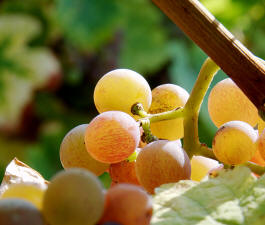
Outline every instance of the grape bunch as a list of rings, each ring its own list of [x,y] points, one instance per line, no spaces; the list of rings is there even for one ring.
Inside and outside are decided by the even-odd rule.
[[[16,223],[12,217],[13,213],[18,212],[24,224],[73,225],[105,225],[109,224],[124,225],[149,225],[152,215],[152,196],[160,185],[190,179],[196,182],[200,182],[208,175],[224,167],[228,168],[243,164],[247,165],[255,172],[260,171],[264,174],[265,156],[265,135],[264,122],[259,116],[255,107],[231,79],[226,79],[218,83],[211,91],[208,101],[208,111],[213,122],[218,128],[213,140],[211,149],[199,142],[197,126],[201,102],[212,79],[204,79],[205,71],[203,67],[191,95],[180,86],[173,84],[163,84],[151,90],[143,76],[129,69],[116,69],[103,76],[98,82],[94,91],[94,101],[99,114],[87,124],[82,124],[74,128],[67,133],[62,141],[60,148],[60,160],[65,170],[60,172],[53,177],[45,190],[35,185],[29,183],[12,185],[2,194],[0,202],[0,221],[14,221],[6,224],[14,225],[23,223]],[[112,180],[111,187],[107,190],[103,190],[98,177],[104,173],[108,173]],[[209,59],[204,66],[212,68],[212,77],[219,68]],[[26,217],[30,213],[34,218],[33,222],[29,222]],[[10,197],[25,199],[14,202]]]

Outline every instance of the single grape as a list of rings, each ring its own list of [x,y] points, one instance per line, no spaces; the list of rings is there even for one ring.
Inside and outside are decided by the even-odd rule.
[[[265,160],[265,127],[259,136],[257,140],[257,147],[260,154],[263,160]]]
[[[154,194],[154,188],[158,187],[163,184],[168,183],[174,182],[178,182],[179,180],[190,179],[191,172],[191,168],[190,161],[186,153],[182,148],[177,141],[159,140],[147,145],[141,150],[136,160],[136,174],[140,183],[149,193]]]
[[[127,69],[116,69],[104,75],[98,82],[95,88],[94,93],[94,101],[97,109],[99,113],[116,110],[125,112],[131,115],[131,108],[133,104],[137,103],[141,103],[147,112],[151,104],[152,95],[150,87],[144,77],[137,73],[131,70]]]
[[[235,83],[229,78],[228,78],[221,81],[214,86],[210,93],[208,100],[208,109],[211,119],[216,126],[219,127],[223,124],[227,122],[236,120],[243,121],[248,123],[252,126],[256,126],[258,119],[258,113],[256,108],[253,104],[245,95]]]
[[[187,91],[181,87],[177,85],[171,84],[164,84],[157,87],[152,90],[152,103],[148,113],[154,114],[172,110],[178,107],[184,106],[188,99],[189,95]],[[167,120],[151,123],[151,132],[157,137],[162,139],[175,140],[183,137],[184,133],[183,124],[183,119],[181,118],[171,120]]]
[[[126,160],[119,163],[111,164],[109,170],[110,176],[113,182],[116,183],[128,183],[132,184],[139,185],[139,182],[136,176],[135,165],[135,161],[130,162],[127,160]]]
[[[74,128],[67,133],[62,142],[60,148],[60,159],[62,164],[65,169],[77,167],[80,168],[84,168],[92,172],[96,175],[98,176],[102,174],[108,169],[109,165],[110,164],[103,163],[96,160],[90,155],[86,149],[84,138],[86,129],[88,125],[89,124],[83,124]]]
[[[0,202],[0,224],[3,225],[44,225],[44,220],[42,216],[40,211],[31,203],[25,200],[20,199],[16,198],[7,198],[5,199],[1,199]]]
[[[240,164],[244,163],[248,161],[254,156],[256,149],[255,143],[257,138],[257,135],[254,129],[248,124],[244,122],[240,121],[231,121],[224,124],[219,128],[214,137],[212,145],[213,151],[218,160],[224,163],[234,165]]]
[[[87,150],[92,156],[99,161],[106,163],[115,163],[120,162],[124,160],[128,157],[134,152],[138,145],[140,140],[140,131],[138,123],[130,116],[124,112],[118,111],[109,111],[100,114],[91,121],[88,126],[86,130],[85,137],[85,142]]]
[[[191,180],[197,181],[201,181],[208,173],[211,170],[220,166],[219,162],[215,160],[201,156],[193,156],[191,160]]]
[[[152,204],[151,199],[143,189],[137,186],[130,184],[117,184],[109,189],[106,193],[105,198],[106,196],[106,202],[105,206],[104,213],[100,221],[100,224],[104,224],[105,222],[110,221],[118,223],[124,225],[149,225],[152,214]]]
[[[260,118],[259,117],[258,124],[258,130],[260,135],[265,128],[265,121],[264,121]]]
[[[258,150],[255,152],[254,156],[250,159],[250,162],[252,162],[261,166],[265,166],[265,161],[262,157],[259,150]],[[258,129],[257,131],[256,129],[255,131],[257,135],[258,138],[259,132]],[[257,143],[258,144],[258,139],[257,138]],[[257,149],[258,149],[258,146],[259,145],[257,145]]]
[[[6,198],[18,198],[26,200],[30,202],[36,207],[41,210],[43,198],[45,190],[41,188],[35,184],[29,183],[16,183],[10,185],[7,190],[6,190],[2,193],[1,198],[5,199]]]
[[[43,207],[43,213],[45,218],[49,224],[54,225],[93,225],[97,223],[102,215],[104,208],[104,197],[103,190],[99,181],[96,176],[92,173],[86,170],[78,168],[72,168],[65,171],[60,172],[53,177],[46,191],[44,196]]]
[[[265,166],[265,161],[262,157],[260,151],[256,151],[254,155],[250,160],[252,162],[257,164],[261,166]]]

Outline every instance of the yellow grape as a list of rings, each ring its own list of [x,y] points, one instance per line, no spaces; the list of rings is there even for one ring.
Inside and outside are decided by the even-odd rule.
[[[89,124],[86,130],[85,137],[85,142],[87,150],[93,157],[99,161],[106,163],[115,163],[120,162],[124,160],[128,157],[134,152],[138,145],[140,140],[140,131],[138,123],[129,115],[123,112],[119,111],[110,111],[102,113],[93,119]]]
[[[230,78],[228,78],[221,81],[214,86],[210,93],[208,100],[208,109],[211,119],[216,126],[219,127],[223,124],[227,122],[236,120],[243,121],[248,123],[252,126],[256,126],[258,119],[258,113],[256,108],[253,104]]]
[[[158,187],[163,184],[168,183],[175,182],[186,179],[190,179],[191,171],[191,167],[189,158],[186,153],[179,144],[178,141],[159,140],[154,142],[150,143],[143,148],[139,153],[136,160],[136,174],[140,183],[149,193],[154,194],[154,188]]]
[[[1,199],[0,202],[0,224],[3,225],[44,225],[45,223],[40,211],[31,203],[27,201],[17,198],[7,198],[5,199]]]
[[[264,161],[265,159],[265,127],[259,136],[257,140],[257,147],[260,154]]]
[[[142,103],[145,110],[148,111],[151,104],[152,95],[151,94],[151,90],[149,85],[143,76],[131,70],[127,69],[116,69],[104,75],[98,82],[95,88],[94,93],[94,101],[97,109],[99,113],[116,110],[125,112],[131,115],[131,108],[133,104],[137,103]]]
[[[30,202],[34,205],[39,209],[41,209],[42,205],[43,198],[45,190],[41,188],[34,184],[30,183],[16,183],[18,184],[13,184],[9,186],[7,190],[5,190],[1,196],[1,198],[20,198],[26,200]]]
[[[234,165],[241,164],[246,162],[250,160],[254,155],[256,151],[256,145],[255,143],[257,139],[257,134],[253,128],[248,124],[244,122],[240,121],[230,121],[221,126],[216,133],[212,145],[213,151],[218,160],[224,163]]]
[[[96,176],[92,173],[86,170],[78,168],[72,168],[65,171],[60,172],[53,177],[45,193],[43,203],[43,213],[45,218],[49,224],[54,225],[93,225],[97,223],[101,217],[104,209],[104,197],[103,190],[99,181]]]
[[[74,128],[67,133],[62,142],[60,148],[60,159],[63,166],[66,169],[75,167],[88,169],[88,170],[92,172],[96,175],[98,176],[105,172],[108,169],[109,165],[98,161],[91,156],[86,149],[86,148],[84,140],[85,132],[88,125],[89,124],[83,124]]]
[[[184,106],[188,99],[189,95],[187,91],[181,87],[177,85],[171,84],[164,84],[159,86],[152,90],[152,103],[148,113],[154,114],[163,112],[175,109],[175,108]],[[184,133],[183,126],[183,118],[177,118],[179,119],[168,120],[151,123],[151,132],[157,137],[162,139],[175,140],[183,137]]]
[[[124,225],[149,225],[152,214],[152,204],[151,199],[145,191],[141,187],[130,184],[117,184],[112,187],[107,191],[105,196],[106,198],[106,202],[105,206],[104,213],[100,221],[100,225],[104,224],[106,222],[115,222]]]
[[[191,160],[191,180],[197,181],[201,181],[208,173],[211,170],[218,167],[220,165],[218,161],[208,158],[201,156],[193,156]]]
[[[260,135],[265,128],[265,121],[263,121],[260,117],[258,120],[258,130]]]

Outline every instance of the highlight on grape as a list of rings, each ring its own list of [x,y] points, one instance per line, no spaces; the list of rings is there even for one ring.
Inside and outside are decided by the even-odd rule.
[[[98,81],[94,91],[94,102],[99,114],[87,124],[81,124],[68,132],[63,139],[59,151],[60,159],[64,170],[56,174],[44,187],[32,182],[25,182],[21,178],[10,184],[1,185],[3,189],[0,196],[0,224],[16,225],[45,225],[105,225],[109,224],[124,225],[149,225],[152,218],[153,209],[152,198],[158,188],[162,185],[187,180],[195,182],[203,182],[208,179],[214,179],[220,170],[231,169],[239,165],[247,166],[258,176],[265,173],[265,135],[264,122],[259,116],[255,107],[230,78],[220,81],[211,91],[208,101],[208,109],[212,121],[218,128],[212,143],[212,149],[199,141],[198,126],[198,119],[201,103],[212,80],[204,77],[213,77],[219,68],[211,59],[207,59],[200,72],[193,90],[190,94],[180,86],[173,84],[163,84],[151,90],[145,78],[136,72],[128,69],[117,69],[109,72]],[[106,190],[102,185],[98,177],[106,172],[112,181],[110,188]]]

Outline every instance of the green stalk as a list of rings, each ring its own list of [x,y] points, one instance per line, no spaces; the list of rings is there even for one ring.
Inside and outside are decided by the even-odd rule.
[[[184,108],[184,136],[183,140],[184,144],[183,146],[190,158],[195,154],[199,154],[201,150],[206,154],[209,150],[207,146],[201,145],[198,134],[198,120],[200,108],[203,101],[205,95],[212,81],[214,76],[220,68],[209,58],[207,58],[202,67],[200,71],[197,79],[189,98]]]

